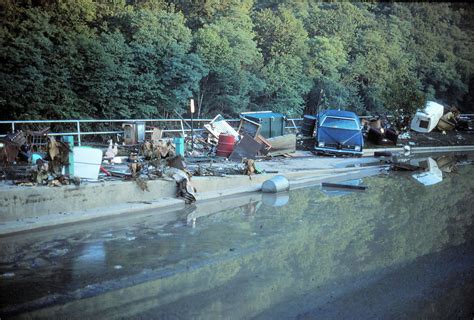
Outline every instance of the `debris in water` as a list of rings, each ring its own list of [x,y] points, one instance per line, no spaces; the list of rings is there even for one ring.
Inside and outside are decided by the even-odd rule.
[[[407,163],[394,163],[391,168],[392,170],[399,171],[417,171],[423,169],[419,166],[415,166]]]
[[[333,183],[323,182],[322,185],[322,187],[336,188],[348,189],[361,190],[365,190],[369,187],[365,186],[357,185],[349,185],[345,184]]]

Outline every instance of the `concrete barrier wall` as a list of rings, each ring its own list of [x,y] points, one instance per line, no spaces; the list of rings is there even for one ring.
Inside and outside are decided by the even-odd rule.
[[[176,192],[175,187],[175,181],[157,180],[146,183],[150,191],[142,191],[136,183],[132,181],[118,181],[98,183],[90,183],[79,186],[47,187],[42,186],[34,187],[14,187],[2,188],[0,191],[0,197],[2,204],[0,208],[0,222],[2,222],[34,216],[88,209],[113,205],[130,201],[144,201],[167,197],[175,197]]]
[[[2,202],[0,209],[0,235],[67,223],[71,223],[152,209],[176,208],[177,210],[184,207],[184,200],[176,198],[177,186],[175,182],[160,179],[145,182],[149,191],[144,191],[133,181],[113,181],[84,184],[78,187],[74,186],[52,187],[14,187],[4,186],[0,188],[0,198]],[[208,200],[243,193],[259,191],[264,181],[273,177],[275,173],[251,176],[237,175],[222,177],[193,177],[191,181],[197,192],[196,197],[198,203]],[[292,187],[330,177],[334,178],[340,175],[345,175],[360,171],[354,168],[337,168],[290,172],[283,173],[291,182]]]
[[[170,207],[177,209],[184,206],[184,201],[176,197],[177,186],[174,181],[159,179],[145,182],[149,191],[142,190],[135,181],[111,181],[96,183],[87,183],[80,186],[46,187],[42,186],[36,187],[0,186],[0,235],[9,233],[61,224],[69,223],[151,209]],[[336,159],[330,158],[328,162],[318,158],[296,160],[283,164],[276,168],[282,174],[290,180],[291,189],[297,186],[309,185],[329,179],[335,180],[339,177],[347,177],[352,174],[363,176],[375,174],[381,167],[372,162],[372,169],[352,167],[348,166],[347,160],[341,160],[338,167]],[[242,193],[259,191],[264,181],[273,177],[275,173],[249,176],[237,175],[221,177],[193,177],[191,181],[197,192],[196,197],[198,204],[202,201]],[[440,148],[413,148],[412,152],[455,151],[466,151],[473,150],[474,146],[452,146]],[[382,149],[366,149],[365,153],[371,153]],[[393,152],[399,149],[386,149]]]

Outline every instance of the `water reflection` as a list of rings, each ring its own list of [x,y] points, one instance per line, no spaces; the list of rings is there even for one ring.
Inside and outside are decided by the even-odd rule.
[[[262,203],[267,206],[274,207],[280,207],[284,206],[288,203],[290,199],[290,195],[289,192],[282,192],[278,193],[263,193],[262,196]]]
[[[416,173],[411,176],[415,179],[426,186],[430,186],[439,183],[443,180],[443,173],[451,173],[456,172],[459,165],[460,161],[467,159],[467,155],[442,155],[435,158],[430,157],[410,159],[410,165],[418,166],[424,169],[424,172],[420,173]]]
[[[102,241],[98,243],[87,244],[84,248],[79,256],[75,260],[74,266],[95,264],[96,265],[103,265],[105,262],[105,258],[106,254],[105,253],[104,242]]]
[[[187,218],[188,224],[192,224],[196,220],[222,211],[241,207],[245,213],[245,214],[250,216],[253,215],[261,204],[262,195],[259,193],[255,193],[247,195],[236,196],[223,200],[211,201],[206,203],[202,203],[188,209]]]
[[[426,186],[429,186],[441,182],[443,179],[442,171],[439,168],[436,161],[431,157],[423,159],[418,159],[415,161],[411,161],[411,164],[418,165],[426,170],[422,173],[418,173],[411,175],[414,179]]]
[[[170,318],[186,319],[255,318],[292,318],[307,311],[310,318],[317,318],[319,308],[335,304],[334,299],[346,307],[356,303],[357,292],[365,287],[362,301],[376,301],[383,291],[392,292],[394,284],[400,283],[399,292],[405,290],[409,299],[404,300],[395,295],[399,308],[414,297],[425,297],[417,286],[406,288],[403,283],[415,283],[425,275],[429,284],[434,274],[441,279],[459,279],[458,271],[474,267],[473,251],[464,248],[473,242],[473,166],[458,167],[459,174],[445,176],[442,183],[426,188],[414,179],[407,179],[396,175],[363,179],[370,191],[331,198],[318,187],[300,189],[266,199],[260,194],[251,194],[198,205],[189,212],[174,213],[168,221],[162,220],[160,212],[151,213],[112,225],[107,222],[78,226],[66,232],[55,231],[36,238],[0,239],[1,256],[0,273],[15,271],[16,278],[0,281],[0,315],[13,306],[47,297],[50,303],[16,310],[31,318]],[[41,268],[29,269],[29,261],[41,256],[51,264]],[[387,287],[382,280],[392,273],[396,274]],[[67,249],[62,256],[50,255],[53,250]],[[434,271],[433,265],[444,266]],[[372,290],[375,282],[379,290]]]
[[[73,259],[72,264],[72,274],[75,278],[79,278],[93,275],[95,273],[99,270],[103,273],[106,269],[106,249],[104,244],[104,240],[99,242],[86,244],[77,257]],[[92,268],[93,272],[90,272]]]
[[[468,159],[467,155],[443,155],[436,158],[437,163],[440,170],[446,173],[452,173],[457,171],[457,168],[460,162],[464,161]]]

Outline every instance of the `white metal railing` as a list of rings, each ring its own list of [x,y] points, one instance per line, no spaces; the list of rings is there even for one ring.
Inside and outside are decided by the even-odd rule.
[[[43,124],[75,124],[76,131],[64,132],[48,132],[48,135],[53,136],[76,136],[78,145],[81,146],[81,137],[88,135],[124,134],[124,130],[102,131],[83,131],[81,128],[81,124],[94,123],[110,124],[111,123],[121,123],[144,122],[150,124],[154,123],[158,126],[163,126],[168,123],[173,123],[174,127],[178,127],[180,129],[164,129],[162,133],[176,133],[178,132],[184,135],[191,130],[190,122],[196,123],[201,127],[193,128],[193,131],[199,132],[203,131],[202,124],[212,121],[212,119],[98,119],[76,120],[70,120],[4,120],[0,121],[0,125],[7,125],[11,128],[11,132],[15,132],[18,127],[22,125]],[[300,126],[295,124],[304,118],[294,118],[292,119],[287,119],[285,129],[293,129],[297,130]],[[236,128],[241,119],[227,119],[225,120]],[[5,137],[8,132],[0,132],[0,137]],[[154,132],[151,130],[145,130],[145,133],[149,133]]]
[[[168,123],[173,123],[175,128],[180,128],[178,129],[164,129],[163,133],[175,133],[179,132],[184,135],[191,130],[190,122],[197,123],[199,127],[197,128],[193,128],[194,131],[199,132],[203,131],[202,124],[212,121],[212,119],[186,119],[180,118],[178,119],[91,119],[81,120],[77,119],[65,120],[1,120],[0,125],[6,125],[11,128],[11,132],[15,132],[18,127],[22,125],[41,124],[75,124],[75,131],[67,132],[49,132],[48,135],[55,136],[76,136],[77,138],[78,145],[81,145],[81,137],[89,135],[124,134],[124,130],[104,131],[83,131],[81,128],[81,124],[103,123],[101,124],[121,123],[140,122],[161,124],[163,128]],[[298,130],[301,126],[300,124],[303,118],[288,118],[286,121],[285,129]],[[236,128],[241,119],[227,119],[225,120]],[[474,117],[474,114],[461,114],[461,116],[468,117]],[[0,132],[0,137],[5,137],[8,132]],[[373,116],[360,116],[361,119],[373,118]],[[146,130],[145,133],[151,133],[153,130]]]

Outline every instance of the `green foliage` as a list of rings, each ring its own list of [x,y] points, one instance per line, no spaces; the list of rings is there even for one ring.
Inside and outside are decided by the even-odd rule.
[[[203,60],[210,73],[201,81],[198,99],[198,115],[221,113],[225,115],[231,115],[248,109],[251,102],[252,97],[257,96],[265,85],[258,75],[262,62],[262,57],[253,38],[255,36],[252,30],[253,25],[248,16],[237,14],[233,16],[224,17],[211,24],[206,25],[197,32],[195,38],[196,52]]]
[[[257,40],[264,56],[265,61],[265,65],[262,71],[263,78],[267,84],[263,93],[256,102],[265,109],[286,113],[292,116],[299,115],[303,109],[305,101],[304,98],[311,88],[311,80],[308,76],[307,64],[308,58],[308,36],[301,21],[289,10],[283,7],[279,7],[277,11],[266,9],[258,13],[255,18],[257,35]]]
[[[207,72],[198,56],[190,52],[192,38],[190,30],[184,24],[184,16],[180,13],[161,11],[157,12],[141,9],[124,17],[125,22],[130,23],[125,27],[131,34],[131,40],[129,44],[133,58],[131,64],[133,75],[131,76],[130,93],[134,102],[133,117],[146,117],[155,116],[168,117],[173,111],[185,108],[187,99],[192,96],[192,91],[196,89],[199,81]]]
[[[5,0],[0,3],[0,109],[3,118],[13,119],[46,118],[52,119],[81,118],[166,117],[176,113],[186,113],[189,97],[197,99],[199,116],[213,116],[218,112],[231,117],[242,111],[268,109],[299,117],[306,104],[312,106],[319,102],[326,108],[351,109],[361,114],[380,113],[412,112],[428,98],[466,110],[473,107],[473,8],[467,3],[369,3],[254,0],[175,0],[123,0],[105,1],[83,0]],[[319,97],[322,88],[324,95]]]

